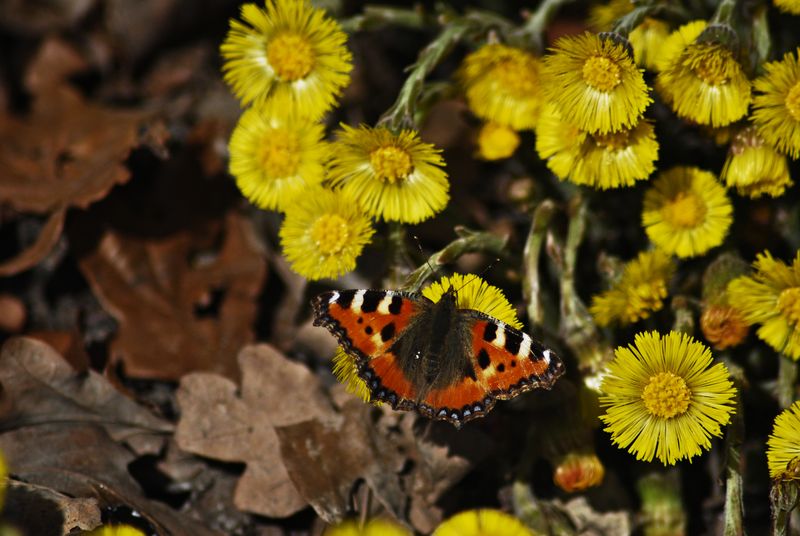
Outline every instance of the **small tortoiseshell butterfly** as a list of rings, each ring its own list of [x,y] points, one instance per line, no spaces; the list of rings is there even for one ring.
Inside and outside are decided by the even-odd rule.
[[[358,374],[366,383],[372,399],[389,403],[393,409],[414,410],[429,418],[449,421],[456,426],[487,413],[498,399],[507,400],[534,388],[549,388],[564,371],[563,363],[555,353],[519,330],[476,310],[457,308],[457,292],[450,287],[436,303],[419,293],[382,290],[350,290],[326,292],[313,299],[314,324],[324,326],[334,334],[345,351],[355,356]]]

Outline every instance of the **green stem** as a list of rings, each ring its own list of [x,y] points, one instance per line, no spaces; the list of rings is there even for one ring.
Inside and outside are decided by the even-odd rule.
[[[675,317],[672,329],[678,332],[684,333],[690,336],[694,334],[695,328],[694,316],[691,309],[689,300],[686,296],[678,295],[673,298],[671,302],[671,308]]]
[[[544,318],[543,306],[540,294],[540,284],[539,263],[542,247],[548,226],[555,212],[555,203],[548,199],[538,205],[534,213],[530,230],[524,248],[524,276],[522,284],[523,297],[528,304],[527,310],[529,322],[535,325],[542,325]]]
[[[777,393],[777,397],[779,404],[782,408],[788,408],[793,402],[795,398],[795,383],[797,379],[797,369],[796,364],[792,359],[782,354],[779,360],[779,366],[778,377],[776,387]]]
[[[416,62],[409,68],[410,72],[398,95],[397,99],[390,109],[386,111],[378,123],[393,130],[415,127],[414,108],[423,89],[426,76],[430,73],[464,36],[471,29],[472,23],[466,19],[456,19],[447,23],[439,35],[421,51]]]
[[[408,271],[408,267],[412,266],[406,243],[406,234],[404,225],[398,222],[389,222],[389,227],[387,240],[391,249],[391,260],[390,270],[388,275],[387,288],[397,288],[401,280],[405,278]]]
[[[482,252],[497,257],[504,251],[508,237],[502,237],[486,232],[476,232],[458,226],[455,230],[459,237],[439,251],[431,255],[427,262],[422,265],[409,275],[401,288],[414,292],[418,291],[429,277],[433,275],[435,267],[454,261],[462,255],[468,253]]]
[[[737,4],[737,0],[721,0],[714,15],[709,22],[709,25],[716,24],[732,25],[734,15],[736,10]]]
[[[350,33],[366,30],[372,30],[391,25],[417,29],[424,28],[436,22],[435,14],[430,13],[418,8],[407,9],[383,6],[365,6],[362,13],[349,18],[340,20],[340,25],[345,32]]]
[[[627,38],[631,31],[641,24],[642,21],[654,11],[654,5],[647,5],[639,6],[617,20],[611,32],[615,33]]]
[[[543,0],[534,13],[530,15],[527,21],[515,37],[522,41],[540,55],[544,53],[544,34],[546,28],[555,16],[558,10],[562,6],[575,0]]]
[[[743,371],[734,365],[729,365],[737,387],[737,394],[736,398],[737,408],[727,429],[725,438],[726,460],[726,488],[724,512],[724,536],[744,536],[743,519],[743,501],[742,492],[744,464],[741,455],[741,447],[744,436],[744,422],[741,395],[741,382],[738,378],[743,378]]]

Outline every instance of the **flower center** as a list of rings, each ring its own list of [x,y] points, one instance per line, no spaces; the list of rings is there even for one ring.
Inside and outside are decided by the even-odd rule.
[[[275,130],[263,144],[260,151],[260,160],[266,174],[271,178],[279,178],[294,176],[297,172],[300,161],[300,145],[296,135],[292,133],[282,130]]]
[[[497,77],[498,85],[510,94],[520,98],[526,97],[537,90],[538,80],[537,74],[533,63],[520,60],[509,59],[497,65],[492,71],[492,75]]]
[[[800,121],[800,80],[789,90],[785,100],[785,105],[790,114],[796,121]]]
[[[266,49],[267,61],[281,80],[291,82],[306,77],[312,70],[315,58],[313,49],[306,38],[295,33],[286,32],[277,35],[268,42]]]
[[[591,56],[584,64],[582,70],[582,75],[587,84],[600,91],[609,92],[621,83],[621,72],[619,66],[608,58],[603,56]]]
[[[641,396],[647,410],[652,416],[668,419],[686,412],[690,404],[691,393],[683,379],[671,372],[661,372],[651,377]]]
[[[691,55],[689,61],[692,69],[696,76],[709,85],[716,86],[728,83],[730,66],[733,61],[732,53],[728,50],[718,45],[697,45],[688,53]]]
[[[782,290],[778,298],[778,308],[782,316],[784,317],[792,324],[796,327],[800,326],[800,287],[791,287]]]
[[[407,177],[413,169],[411,157],[406,151],[394,146],[385,146],[372,151],[370,155],[370,162],[374,172],[378,177],[391,184],[398,182]]]
[[[627,148],[629,143],[629,130],[620,130],[619,132],[604,134],[599,134],[593,135],[596,145],[609,151],[618,151]]]
[[[320,252],[324,255],[329,256],[337,254],[341,252],[347,243],[349,236],[349,228],[346,220],[337,214],[324,214],[317,219],[312,226],[310,233],[312,238]]]
[[[697,227],[704,219],[706,212],[706,208],[701,198],[693,192],[679,192],[676,196],[661,209],[663,218],[674,227],[687,229]]]

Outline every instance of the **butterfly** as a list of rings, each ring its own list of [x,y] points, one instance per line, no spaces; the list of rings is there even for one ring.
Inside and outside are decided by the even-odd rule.
[[[322,293],[313,300],[314,325],[326,327],[337,339],[346,352],[354,356],[359,377],[365,381],[372,399],[388,403],[393,409],[414,410],[429,418],[448,421],[457,427],[490,411],[497,400],[506,400],[536,388],[550,389],[564,371],[563,362],[555,353],[519,330],[477,310],[457,308],[457,291],[451,287],[435,302],[419,293],[385,290],[342,290]]]

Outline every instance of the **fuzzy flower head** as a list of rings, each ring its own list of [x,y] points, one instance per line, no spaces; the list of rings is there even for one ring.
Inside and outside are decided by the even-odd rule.
[[[605,471],[603,464],[597,456],[593,453],[570,453],[560,460],[555,469],[553,479],[555,484],[567,493],[573,493],[587,489],[601,484],[603,480]]]
[[[229,33],[221,46],[221,52],[224,59],[224,78],[234,93],[245,105],[253,103],[259,104],[275,99],[281,107],[294,107],[298,113],[318,118],[333,106],[341,90],[349,83],[352,66],[350,53],[345,46],[347,37],[335,20],[327,16],[322,10],[312,7],[307,0],[266,0],[265,10],[250,2],[241,7],[241,21],[232,19]]]
[[[518,130],[530,129],[535,126],[543,99],[541,84],[541,61],[529,51],[497,43],[485,45],[465,57],[458,74],[459,81],[464,89],[469,107],[477,117]]]
[[[635,28],[630,33],[628,37],[634,52],[634,58],[637,64],[642,67],[651,71],[657,70],[657,63],[664,41],[669,34],[669,25],[660,20],[647,17]]]
[[[456,304],[459,309],[473,309],[495,318],[517,329],[522,329],[523,325],[517,317],[515,310],[499,288],[489,284],[477,275],[471,274],[464,275],[455,273],[451,276],[445,276],[422,290],[424,296],[434,302],[438,302],[445,293],[451,288],[456,290]]]
[[[299,117],[290,111],[280,110],[274,106],[254,106],[244,112],[232,133],[229,144],[230,160],[229,169],[242,193],[258,207],[270,210],[282,210],[298,193],[323,181],[325,170],[324,162],[327,156],[323,126],[306,117]]]
[[[651,100],[641,70],[637,68],[623,45],[588,32],[578,36],[564,37],[556,41],[551,54],[544,58],[544,71],[546,82],[544,89],[547,100],[553,103],[563,119],[587,132],[604,134],[635,126]]]
[[[322,536],[412,536],[412,532],[408,529],[397,523],[387,519],[373,518],[362,524],[355,520],[346,520],[325,529]]]
[[[569,177],[576,159],[588,135],[576,126],[564,121],[557,109],[552,103],[547,103],[543,108],[536,130],[536,150],[540,158],[545,161],[548,168],[561,180],[565,180]]]
[[[757,79],[754,84],[757,94],[754,100],[752,118],[760,136],[768,143],[794,159],[800,158],[800,64],[798,60],[799,49],[794,53],[786,53],[782,60],[764,64],[765,74]]]
[[[690,257],[699,255],[722,243],[732,222],[732,206],[724,188],[711,173],[692,167],[675,167],[661,173],[645,194],[642,218],[643,225],[650,240],[662,250],[680,257]]]
[[[478,156],[483,159],[489,161],[502,159],[511,157],[519,145],[520,141],[519,134],[511,128],[495,122],[487,122],[481,128],[477,138],[478,152]]]
[[[528,528],[518,519],[499,510],[487,509],[476,509],[462,512],[451,517],[440,524],[430,536],[535,536],[535,533]]]
[[[637,258],[627,263],[619,280],[611,289],[593,297],[590,312],[599,326],[606,326],[612,323],[627,325],[648,317],[652,312],[660,310],[667,295],[667,286],[675,270],[675,265],[670,256],[660,250],[642,251]]]
[[[446,173],[442,168],[444,163],[439,150],[432,145],[421,141],[416,131],[403,130],[398,135],[383,127],[372,128],[365,126],[353,128],[343,124],[332,150],[332,158],[330,162],[330,179],[334,187],[340,188],[359,204],[371,216],[389,221],[397,221],[407,223],[418,223],[429,218],[444,209],[449,199],[449,184]]]
[[[790,480],[800,480],[800,400],[778,415],[775,420],[772,433],[768,440],[767,458],[770,475],[773,479]]]
[[[371,238],[374,231],[369,219],[352,199],[340,192],[332,192],[321,187],[317,187],[308,191],[286,206],[286,216],[279,232],[283,252],[294,271],[310,280],[338,277],[355,269],[357,258]]]
[[[783,194],[787,188],[793,185],[790,175],[787,157],[779,153],[771,146],[765,143],[753,126],[744,129],[737,133],[734,138],[721,174],[721,178],[728,187],[735,187],[740,195],[755,198],[765,195],[772,197],[777,197]]]
[[[777,351],[795,360],[800,359],[800,251],[790,267],[775,258],[767,251],[758,255],[754,265],[755,273],[750,276],[742,276],[730,282],[727,289],[729,303],[742,311],[747,322],[751,324],[760,324],[756,335]]]
[[[700,319],[700,327],[704,337],[712,344],[715,349],[721,350],[739,345],[744,341],[749,331],[749,326],[740,310],[730,305],[719,303],[721,304],[712,304],[704,307]]]
[[[696,40],[687,44],[676,54],[678,46],[666,47],[658,61],[661,68],[656,81],[656,87],[663,98],[678,116],[696,123],[716,127],[724,126],[746,116],[751,99],[751,84],[731,49],[720,43]],[[678,30],[679,39],[672,41],[678,45],[682,44],[687,31]],[[705,24],[689,26],[689,29],[705,28]]]
[[[631,129],[625,128],[613,133],[601,134],[592,134],[584,132],[562,120],[560,114],[549,104],[544,107],[537,130],[536,148],[540,157],[546,161],[547,165],[560,179],[600,189],[604,189],[632,186],[636,181],[648,178],[655,168],[655,164],[658,154],[658,146],[652,124],[643,120]]]
[[[701,454],[703,449],[710,449],[710,436],[721,436],[721,426],[727,424],[734,409],[735,388],[723,363],[712,364],[712,357],[709,349],[689,336],[673,331],[663,337],[655,331],[636,334],[633,346],[616,348],[615,358],[609,365],[602,382],[600,404],[608,410],[600,417],[615,444],[635,455],[638,460],[652,461],[654,457],[666,465]]]

